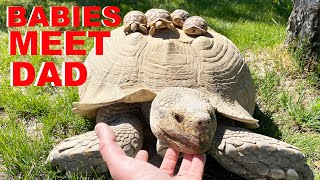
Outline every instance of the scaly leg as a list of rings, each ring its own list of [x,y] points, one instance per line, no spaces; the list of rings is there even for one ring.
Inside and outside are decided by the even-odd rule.
[[[141,25],[140,23],[139,27],[140,31],[144,34],[146,34],[144,35],[148,34],[148,31],[145,25]]]
[[[167,28],[170,29],[174,29],[175,28],[172,22],[167,22],[169,23],[166,23]]]
[[[156,31],[156,28],[153,24],[150,28],[149,33],[150,35],[154,35]]]
[[[312,179],[312,173],[306,164],[306,159],[299,149],[282,141],[262,135],[254,133],[246,129],[237,127],[227,126],[220,124],[217,129],[212,150],[210,150],[210,154],[224,167],[228,170],[245,178],[250,179],[304,179]]]
[[[84,134],[75,136],[64,140],[51,151],[46,162],[49,162],[53,165],[58,167],[62,171],[78,172],[83,174],[102,173],[107,172],[107,167],[102,158],[99,151],[99,145],[98,138],[93,130]],[[128,156],[134,157],[138,151],[142,148],[143,140],[143,120],[135,112],[135,108],[129,108],[128,105],[120,105],[120,106],[113,108],[106,107],[98,109],[97,122],[104,122],[111,126],[116,136],[116,140],[117,142]]]

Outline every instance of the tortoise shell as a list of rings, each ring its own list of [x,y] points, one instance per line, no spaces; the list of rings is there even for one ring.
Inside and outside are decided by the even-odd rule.
[[[147,18],[147,23],[149,27],[155,24],[157,21],[161,20],[165,22],[169,22],[171,21],[171,17],[169,12],[163,9],[151,9],[149,10],[145,13],[145,14]]]
[[[129,25],[133,23],[143,24],[147,24],[147,19],[144,13],[143,13],[139,11],[132,11],[128,12],[124,17],[123,22],[124,25]]]
[[[236,46],[228,39],[224,36],[210,29],[204,36],[193,37],[187,36],[181,29],[159,31],[156,36],[146,35],[139,33],[133,33],[126,36],[123,30],[124,27],[120,27],[111,31],[111,37],[104,41],[104,50],[103,55],[95,55],[95,48],[91,51],[84,63],[88,72],[87,80],[83,85],[79,86],[79,91],[80,101],[74,103],[74,112],[89,117],[95,117],[97,108],[122,102],[127,103],[143,102],[152,101],[158,92],[167,87],[186,87],[196,89],[204,93],[211,103],[217,110],[217,112],[229,118],[242,122],[253,128],[258,127],[258,121],[252,117],[255,106],[255,91],[251,75],[248,67]]]

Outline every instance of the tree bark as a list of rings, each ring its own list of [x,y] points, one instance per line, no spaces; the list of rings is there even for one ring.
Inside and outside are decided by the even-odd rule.
[[[320,60],[320,0],[295,0],[294,7],[289,19],[287,30],[287,35],[285,43],[286,43],[294,56],[299,62],[300,66],[309,70],[316,71],[320,76],[320,68],[319,64]]]

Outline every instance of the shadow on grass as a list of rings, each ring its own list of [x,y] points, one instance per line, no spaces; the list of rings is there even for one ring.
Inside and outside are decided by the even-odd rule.
[[[280,139],[282,135],[281,131],[279,130],[277,125],[273,122],[272,117],[270,112],[263,112],[258,108],[260,107],[256,106],[255,109],[253,117],[259,120],[259,125],[261,126],[257,129],[253,130],[253,132],[261,134],[278,139]],[[207,160],[203,179],[207,180],[224,179],[237,180],[244,179],[240,177],[230,172],[229,172],[224,168],[210,156],[207,156]]]
[[[6,20],[6,5],[24,6],[27,10],[27,16],[31,13],[33,6],[41,6],[45,8],[46,14],[49,14],[49,6],[67,4],[65,5],[90,6],[95,5],[103,7],[112,5],[117,6],[121,9],[121,15],[122,17],[128,12],[132,10],[139,10],[145,13],[148,9],[155,8],[162,8],[171,12],[177,9],[185,9],[192,15],[200,15],[206,18],[213,18],[229,22],[233,22],[241,20],[248,21],[253,21],[269,23],[275,23],[270,19],[272,19],[281,23],[286,23],[292,8],[292,4],[290,0],[280,0],[276,1],[268,0],[222,0],[218,1],[214,0],[184,0],[180,1],[140,0],[142,1],[129,0],[124,2],[119,0],[114,1],[98,0],[94,1],[84,0],[65,0],[62,2],[59,0],[45,1],[33,0],[27,0],[21,1],[13,0],[6,3],[0,3],[0,30],[6,30],[5,24]]]
[[[209,155],[207,155],[206,158],[206,163],[203,178],[203,180],[240,180],[244,180],[244,178],[238,176],[228,171],[217,162],[214,158]]]
[[[253,130],[255,132],[261,134],[278,139],[280,139],[282,135],[282,134],[277,125],[273,122],[272,115],[270,112],[262,112],[257,105],[256,105],[253,117],[259,120],[259,125],[261,126],[257,129]]]

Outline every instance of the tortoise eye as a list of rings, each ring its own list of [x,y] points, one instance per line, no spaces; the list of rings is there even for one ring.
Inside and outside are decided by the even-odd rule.
[[[183,116],[176,113],[173,113],[173,115],[175,119],[178,123],[181,123],[184,119],[184,117]]]

